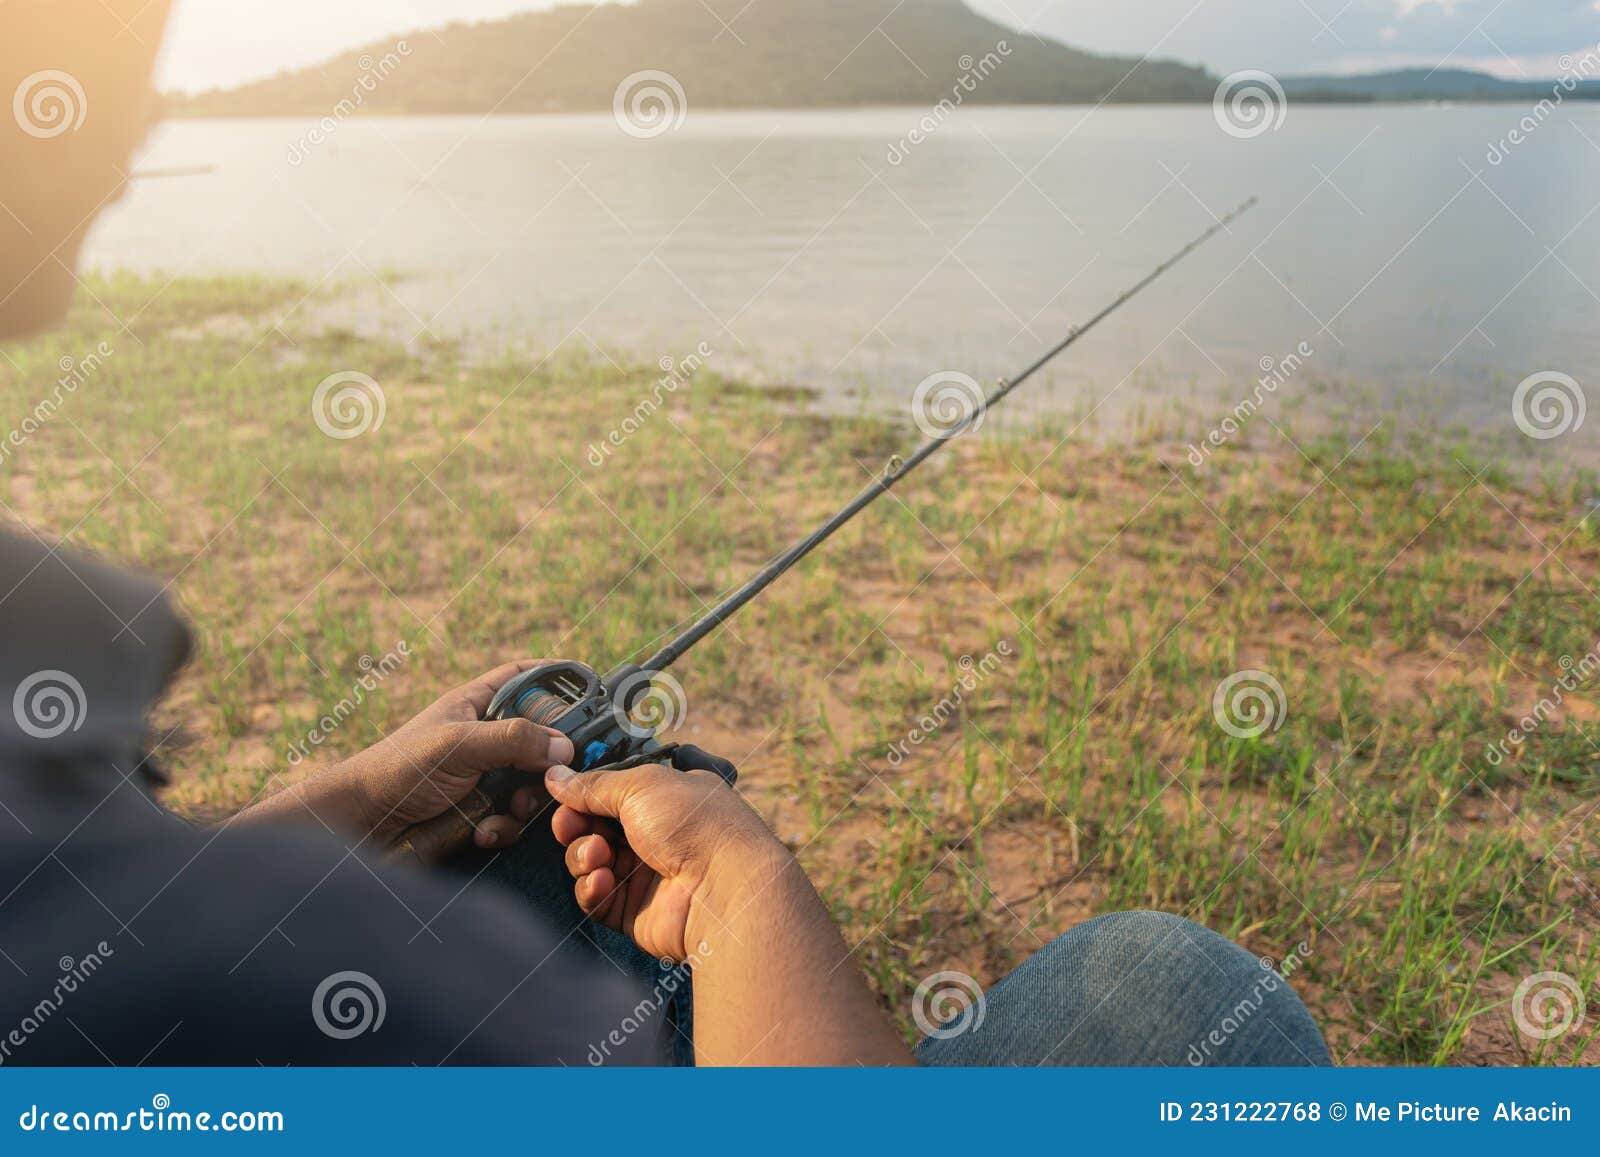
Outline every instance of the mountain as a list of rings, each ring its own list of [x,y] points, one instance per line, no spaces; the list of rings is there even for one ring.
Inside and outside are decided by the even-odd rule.
[[[962,0],[641,0],[635,4],[572,5],[478,24],[459,23],[357,48],[325,63],[222,91],[169,98],[169,113],[190,116],[512,113],[610,110],[624,80],[649,69],[667,74],[680,85],[691,108],[814,107],[884,104],[932,107],[947,99],[962,104],[1033,104],[1115,102],[1211,102],[1219,79],[1198,67],[1172,62],[1096,55],[1007,27],[973,12]],[[1307,102],[1482,100],[1539,101],[1558,91],[1556,82],[1509,82],[1476,72],[1405,70],[1357,76],[1283,77],[1281,82],[1289,100]],[[1600,84],[1586,82],[1563,94],[1566,99],[1600,99]]]
[[[1410,69],[1362,75],[1284,77],[1281,82],[1290,100],[1439,101],[1536,101],[1549,98],[1559,89],[1556,81],[1507,81],[1482,73],[1464,70],[1436,70]],[[1566,99],[1600,99],[1600,85],[1595,82],[1574,83],[1562,96]]]
[[[170,99],[170,111],[178,115],[326,115],[346,101],[375,113],[516,113],[610,109],[622,79],[646,69],[668,73],[683,85],[690,107],[807,107],[876,104],[932,105],[951,96],[965,75],[973,90],[961,92],[962,103],[1049,103],[1211,100],[1217,82],[1202,69],[1174,63],[1092,55],[1000,25],[974,12],[960,0],[642,0],[636,5],[573,5],[475,25],[459,24],[407,36],[403,56],[393,40],[364,46],[314,68],[279,75],[230,90]]]

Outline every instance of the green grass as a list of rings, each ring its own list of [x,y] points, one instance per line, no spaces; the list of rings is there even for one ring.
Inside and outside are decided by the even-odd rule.
[[[928,973],[955,967],[990,982],[1062,930],[1098,912],[1146,906],[1184,913],[1280,960],[1305,941],[1311,952],[1295,979],[1349,1063],[1575,1063],[1596,1060],[1595,1019],[1543,1046],[1515,1032],[1509,1000],[1522,977],[1564,971],[1600,1001],[1595,876],[1600,737],[1594,685],[1567,695],[1566,710],[1496,767],[1485,754],[1600,638],[1592,576],[1600,572],[1593,478],[1522,483],[1466,446],[1380,431],[1346,460],[1361,434],[1295,433],[1301,454],[1269,430],[1194,471],[1181,448],[1152,436],[1114,450],[999,421],[906,483],[684,664],[689,737],[740,762],[748,795],[807,863],[887,1007],[909,1029],[911,991]],[[0,359],[0,414],[19,418],[102,339],[115,351],[0,468],[0,493],[14,517],[173,579],[201,646],[161,714],[188,738],[170,757],[177,807],[216,815],[282,780],[288,750],[402,639],[415,653],[321,749],[324,759],[361,748],[449,685],[515,655],[575,657],[603,667],[659,641],[881,470],[909,433],[885,422],[812,413],[794,392],[774,397],[703,372],[597,469],[587,452],[650,394],[659,371],[568,357],[469,364],[447,343],[415,350],[311,324],[292,284],[118,279],[93,284],[67,330]],[[352,369],[381,382],[388,410],[381,430],[345,442],[324,437],[312,420],[311,393],[325,376]],[[1271,672],[1288,701],[1278,730],[1236,739],[1212,717],[1219,682],[1246,668]],[[930,740],[888,753],[1004,640],[1013,654],[971,688]]]

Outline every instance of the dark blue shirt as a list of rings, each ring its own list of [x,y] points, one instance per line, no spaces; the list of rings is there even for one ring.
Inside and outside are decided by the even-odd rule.
[[[186,657],[189,637],[158,585],[21,534],[0,537],[0,1064],[585,1065],[601,1041],[609,1063],[650,1063],[660,1045],[613,1031],[628,1020],[643,994],[615,969],[597,969],[578,952],[573,930],[546,927],[511,895],[383,863],[322,829],[279,826],[195,827],[160,806],[149,748],[149,708]]]

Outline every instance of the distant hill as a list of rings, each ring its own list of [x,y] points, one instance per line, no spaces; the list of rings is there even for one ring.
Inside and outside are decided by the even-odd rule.
[[[361,111],[385,113],[516,113],[610,109],[620,80],[646,68],[667,72],[681,82],[692,107],[805,107],[872,104],[933,104],[949,96],[962,76],[1004,41],[1010,53],[962,98],[967,103],[1047,103],[1210,100],[1217,82],[1202,69],[1179,64],[1098,56],[1025,34],[982,17],[958,0],[643,0],[635,6],[571,6],[475,25],[456,24],[407,37],[410,53],[361,100]],[[358,48],[315,68],[280,75],[231,90],[172,100],[171,111],[179,115],[322,115],[351,95],[367,61],[380,61],[396,47],[392,40]]]
[[[1284,77],[1281,82],[1290,99],[1362,100],[1377,101],[1500,101],[1539,100],[1550,97],[1557,86],[1556,81],[1507,81],[1482,73],[1464,70],[1435,70],[1412,69],[1354,76],[1316,76]],[[1566,99],[1600,99],[1600,82],[1583,82],[1564,95]]]
[[[407,36],[403,54],[393,40],[362,46],[314,68],[285,73],[229,90],[169,98],[169,113],[181,116],[239,116],[384,114],[515,113],[609,110],[622,80],[646,69],[668,73],[682,85],[690,108],[817,107],[881,104],[931,106],[959,92],[962,104],[1037,104],[1113,102],[1210,102],[1220,81],[1202,68],[1173,62],[1096,55],[1016,30],[981,16],[960,0],[642,0],[633,6],[577,4],[480,24],[456,24]],[[1359,76],[1281,78],[1289,98],[1302,101],[1537,100],[1550,96],[1555,82],[1518,84],[1471,72],[1414,70]],[[1600,86],[1586,85],[1571,96],[1600,97]]]

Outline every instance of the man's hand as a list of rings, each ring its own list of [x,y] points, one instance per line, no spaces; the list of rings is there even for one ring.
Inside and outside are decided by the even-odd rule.
[[[579,905],[594,919],[628,935],[644,950],[662,959],[693,962],[694,1040],[698,1065],[907,1065],[913,1059],[863,980],[831,918],[798,863],[757,814],[715,774],[654,768],[581,774],[559,766],[546,774],[546,787],[561,806],[551,819],[555,836],[565,847]]]
[[[552,818],[552,833],[567,850],[566,864],[575,881],[575,896],[581,908],[593,919],[629,936],[641,949],[661,959],[684,961],[703,938],[699,925],[717,922],[716,909],[733,905],[736,897],[778,874],[793,859],[761,819],[721,778],[707,771],[681,772],[662,767],[580,774],[558,766],[545,775],[549,794],[562,805]]]
[[[473,791],[484,773],[510,767],[537,775],[575,757],[569,738],[521,719],[486,723],[482,718],[495,694],[512,678],[538,664],[535,660],[504,665],[450,692],[378,744],[243,812],[241,819],[249,821],[294,818],[309,812],[324,824],[368,839],[379,848],[387,845],[408,828],[452,811]],[[545,799],[542,788],[533,784],[516,792],[509,815],[491,817],[478,825],[474,839],[479,848],[494,849],[512,846]]]

